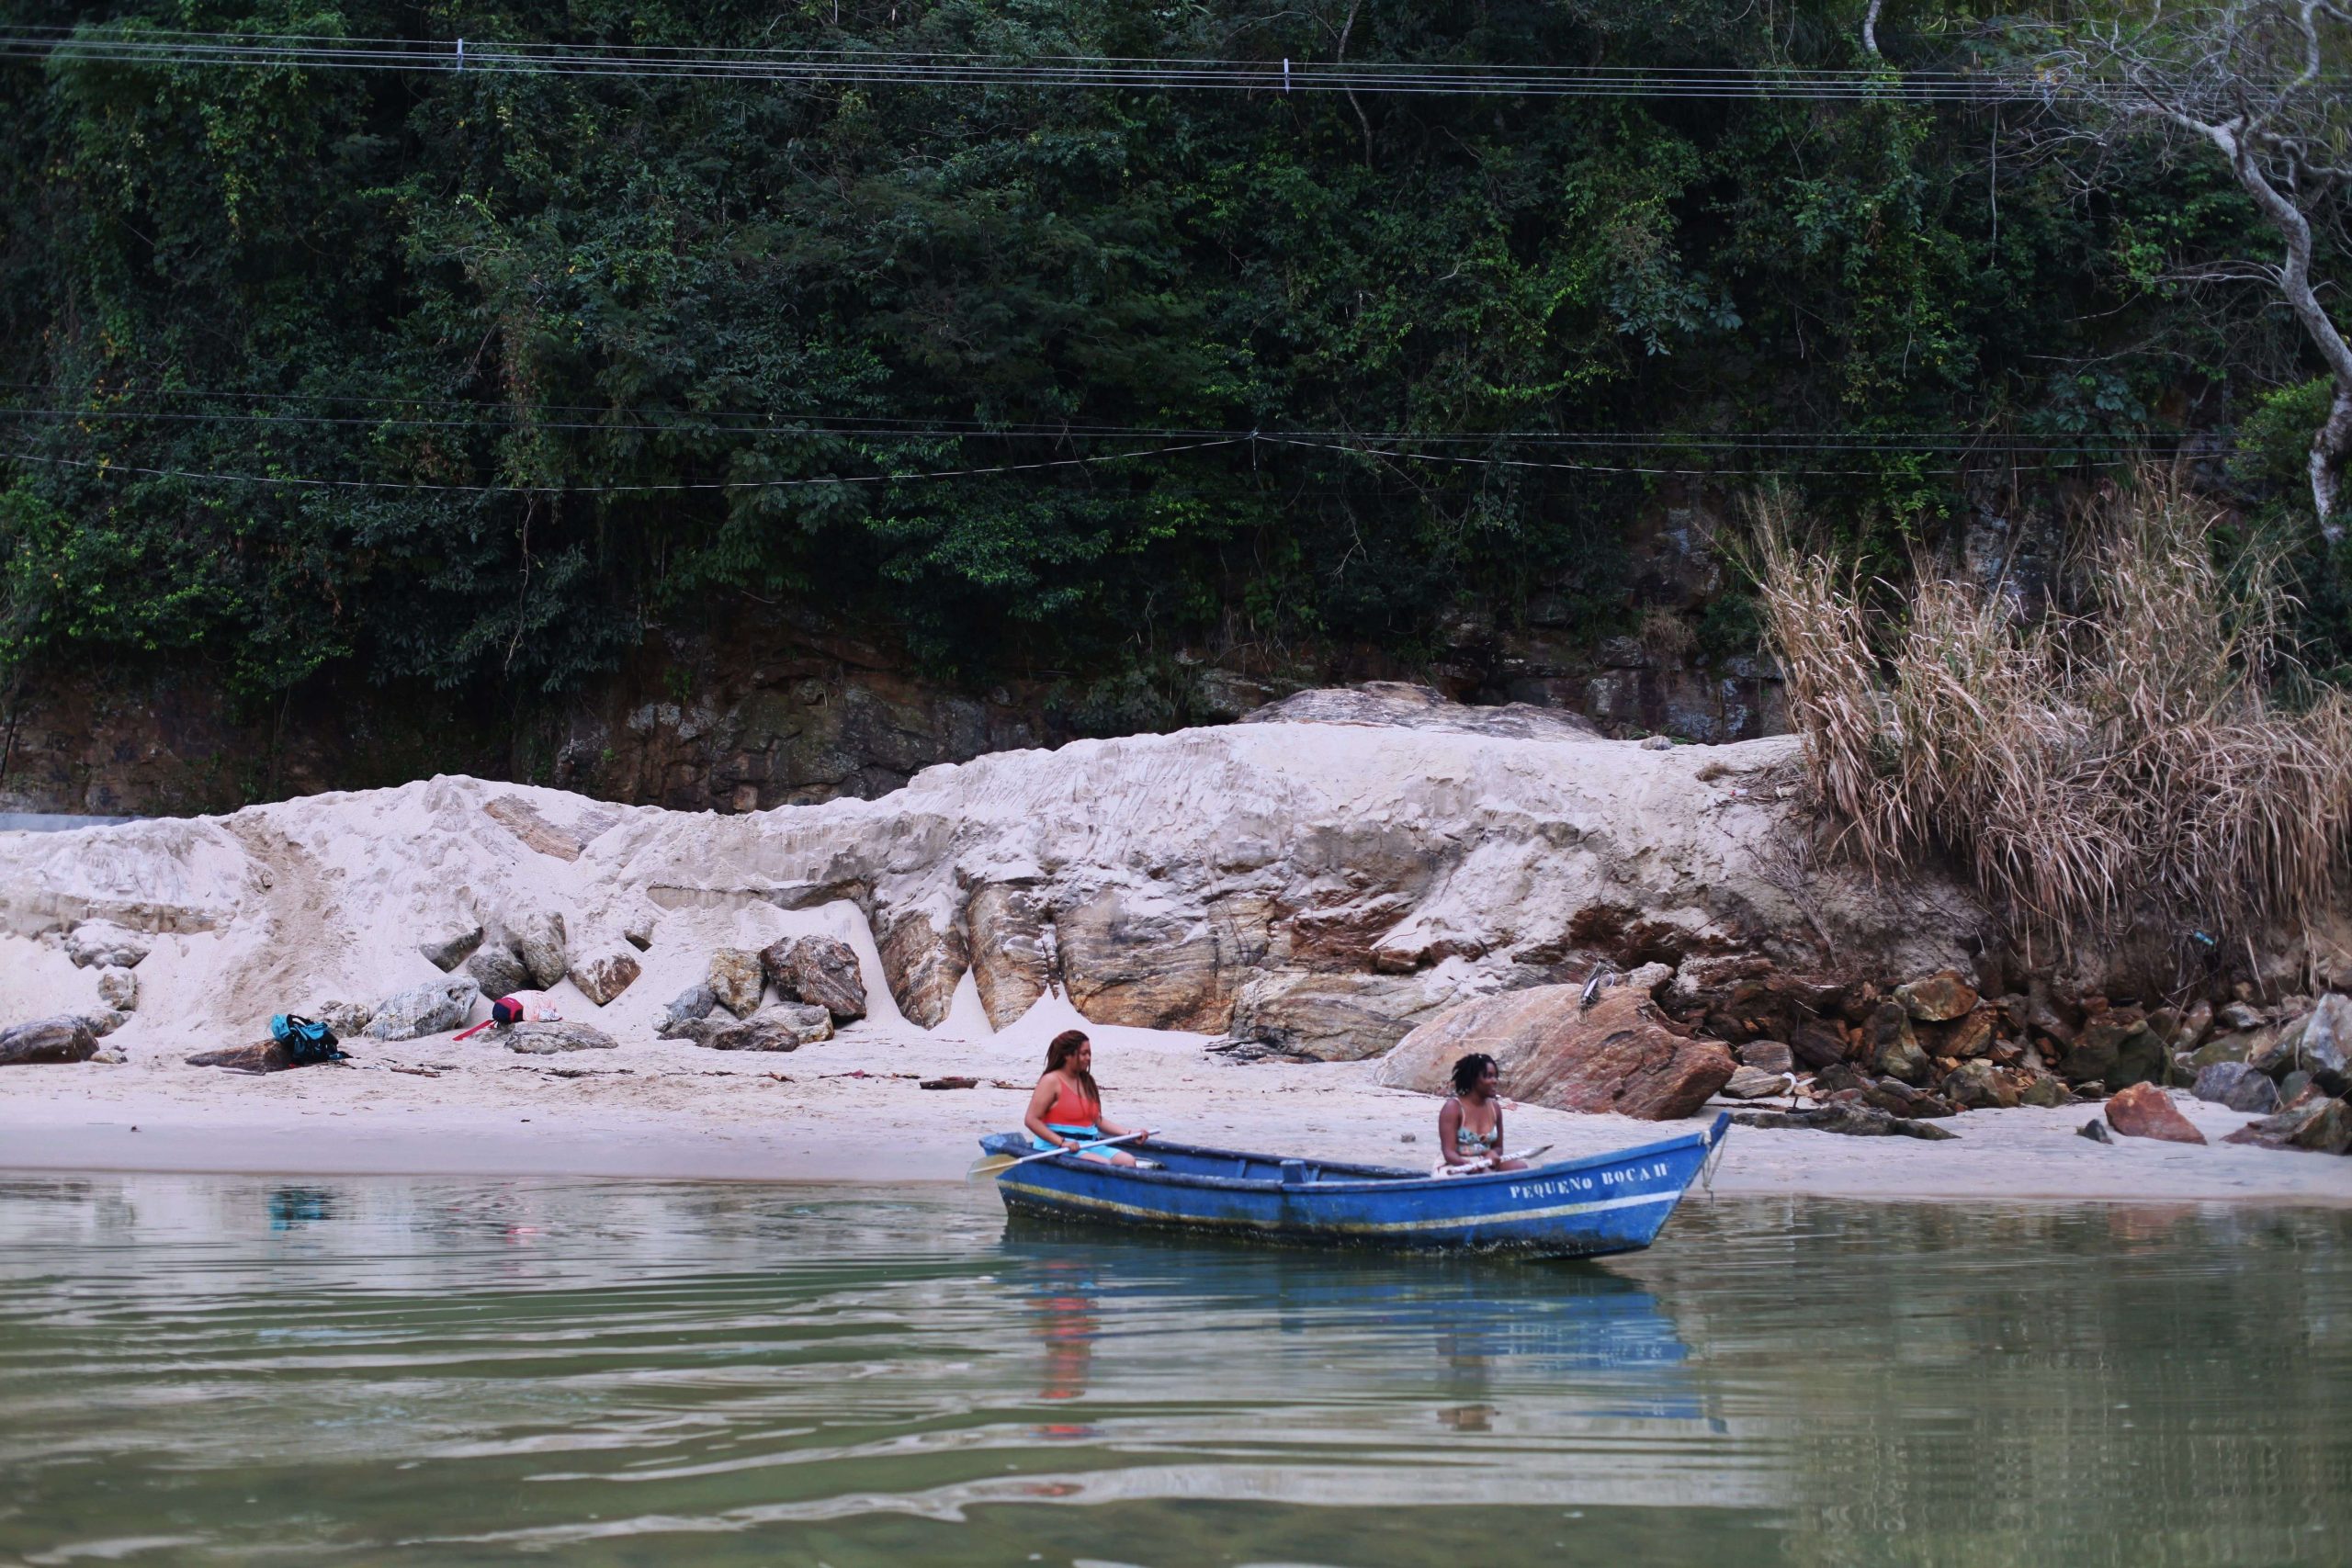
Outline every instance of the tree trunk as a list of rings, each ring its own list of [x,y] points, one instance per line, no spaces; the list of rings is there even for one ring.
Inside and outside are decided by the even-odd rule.
[[[2346,517],[2342,487],[2347,467],[2352,467],[2352,384],[2337,380],[2329,414],[2314,436],[2309,464],[2312,492],[2324,536],[2331,546],[2340,541],[2345,532]]]

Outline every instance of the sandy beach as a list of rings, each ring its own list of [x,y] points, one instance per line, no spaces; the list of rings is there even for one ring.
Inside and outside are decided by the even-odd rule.
[[[979,1134],[1016,1125],[1047,1037],[1077,1019],[1051,998],[1003,1033],[860,1025],[792,1054],[743,1055],[657,1039],[552,1057],[514,1055],[488,1034],[454,1044],[447,1034],[401,1043],[354,1042],[355,1062],[260,1077],[187,1066],[153,1044],[119,1066],[20,1066],[0,1075],[0,1169],[137,1169],[323,1175],[461,1173],[795,1181],[957,1179],[976,1156]],[[1718,1192],[1896,1199],[2163,1201],[2352,1204],[2352,1159],[2220,1145],[2218,1138],[2251,1119],[2181,1095],[2181,1107],[2214,1144],[2200,1147],[2127,1138],[2109,1147],[2075,1135],[2098,1108],[1976,1111],[1939,1123],[1959,1134],[1950,1142],[1736,1129],[1714,1181]],[[1199,1035],[1092,1026],[1111,1116],[1192,1141],[1417,1167],[1431,1157],[1437,1100],[1372,1083],[1372,1064],[1235,1063],[1207,1052]],[[1514,1146],[1551,1143],[1553,1159],[1628,1145],[1699,1126],[1514,1107],[1506,1122]],[[973,1089],[922,1090],[922,1079],[953,1075],[978,1078]]]

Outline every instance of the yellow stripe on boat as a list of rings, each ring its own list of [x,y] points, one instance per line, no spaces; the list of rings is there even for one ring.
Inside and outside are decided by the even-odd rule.
[[[1355,1234],[1391,1233],[1471,1228],[1492,1224],[1516,1224],[1678,1201],[1682,1191],[1679,1189],[1668,1192],[1619,1197],[1538,1208],[1442,1218],[1379,1222],[1314,1221],[1313,1230]],[[1156,1221],[1174,1221],[1188,1224],[1216,1224],[1264,1229],[1262,1222],[1241,1216],[1183,1213],[1158,1208],[1148,1208],[999,1179],[1005,1189],[1050,1200],[1057,1205],[1080,1206],[1099,1212]]]

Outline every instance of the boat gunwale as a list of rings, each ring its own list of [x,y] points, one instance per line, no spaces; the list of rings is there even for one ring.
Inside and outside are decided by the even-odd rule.
[[[1554,1179],[1583,1170],[1616,1165],[1694,1146],[1703,1151],[1712,1149],[1728,1131],[1729,1114],[1721,1111],[1707,1127],[1648,1144],[1517,1170],[1442,1177],[1409,1173],[1403,1168],[1381,1168],[1341,1162],[1306,1161],[1324,1169],[1395,1170],[1399,1174],[1362,1179],[1285,1184],[1278,1179],[1235,1178],[1116,1165],[1062,1151],[1037,1165],[1143,1185],[1279,1195],[1359,1196],[1371,1193],[1425,1193],[1475,1191],[1493,1186],[1536,1179]],[[1212,1146],[1161,1142],[1154,1145],[1171,1153],[1249,1160],[1277,1165],[1295,1157]],[[989,1138],[1015,1138],[1020,1134],[990,1134]],[[1001,1182],[1012,1174],[1010,1168],[998,1174]]]

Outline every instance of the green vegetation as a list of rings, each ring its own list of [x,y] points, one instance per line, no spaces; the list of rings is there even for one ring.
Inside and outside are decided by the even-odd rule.
[[[1554,98],[718,83],[641,78],[17,62],[0,67],[0,664],[107,650],[205,660],[256,698],[353,660],[379,679],[537,694],[605,670],[648,632],[752,601],[803,604],[894,624],[937,670],[975,679],[999,667],[1146,670],[1188,640],[1329,638],[1411,651],[1449,606],[1566,598],[1600,631],[1632,629],[1617,541],[1655,476],[1500,462],[1787,471],[1863,557],[1886,561],[1962,511],[1972,480],[2047,491],[2118,439],[2161,438],[2302,395],[2306,349],[2256,290],[2188,298],[2165,280],[2166,257],[2267,254],[2271,243],[2222,169],[2120,147],[2089,188],[2058,159],[1995,156],[2027,109],[1773,99]],[[1158,9],[1107,0],[473,5],[150,0],[73,8],[93,27],[713,46],[1321,60],[1376,61],[1860,66],[1857,5],[1206,0]],[[2018,470],[2001,450],[1726,452],[1698,437],[1769,431],[2023,435],[2084,445]],[[1972,6],[1916,0],[1881,24],[1893,62],[1952,66],[1975,46]],[[1400,458],[1284,440],[1075,434],[1084,429],[1443,434],[1465,438]],[[1600,430],[1690,437],[1667,448],[1565,451],[1510,433]],[[1753,607],[1733,604],[1702,629],[1708,648],[1751,635]],[[60,8],[0,0],[11,25],[57,22]],[[928,480],[888,476],[1052,463]]]

